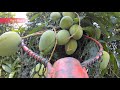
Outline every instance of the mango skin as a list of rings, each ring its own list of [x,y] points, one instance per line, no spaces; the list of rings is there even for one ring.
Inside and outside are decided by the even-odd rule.
[[[67,55],[69,55],[73,54],[76,50],[78,45],[77,46],[77,41],[73,39],[69,39],[71,40],[65,45],[65,50]]]
[[[61,30],[57,33],[56,38],[57,36],[57,44],[60,45],[65,45],[70,39],[69,40],[70,35],[68,31],[66,30]]]
[[[69,28],[70,28],[69,31],[71,35],[73,35],[73,37],[75,40],[79,40],[82,36],[83,35],[83,30],[82,30],[82,27],[76,24],[75,24]],[[74,35],[73,34],[74,34]]]
[[[54,21],[56,21],[60,19],[61,18],[61,14],[58,12],[52,12],[50,15],[50,19]]]
[[[60,22],[59,26],[63,29],[68,29],[72,26],[74,22],[72,18],[69,16],[65,16],[61,18],[63,19],[60,20]]]
[[[44,55],[46,55],[51,51],[54,46],[55,42],[55,35],[54,31],[48,30],[46,31],[41,35],[39,43],[39,48],[40,52]]]
[[[77,16],[74,12],[62,12],[62,15],[65,16],[69,16],[73,19]]]
[[[22,39],[21,38],[19,34],[15,32],[10,31],[8,32],[3,33],[0,37],[0,56],[10,56],[16,53],[19,49],[19,44],[20,44]]]
[[[102,62],[100,64],[100,69],[103,70],[107,67],[108,63],[109,63],[110,57],[109,53],[105,51],[103,51],[103,53],[102,58],[101,56]]]

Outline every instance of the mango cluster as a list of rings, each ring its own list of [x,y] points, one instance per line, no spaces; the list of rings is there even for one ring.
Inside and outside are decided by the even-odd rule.
[[[57,39],[57,45],[64,45],[65,47],[65,51],[67,55],[71,55],[76,51],[78,44],[77,45],[77,40],[78,40],[82,37],[83,33],[82,27],[78,24],[79,22],[80,21],[76,22],[76,18],[78,18],[76,13],[72,12],[52,12],[50,15],[50,19],[53,21],[57,21],[55,22],[59,21],[58,27],[59,25],[61,29],[57,32],[57,35],[55,35],[54,31],[50,30],[45,31],[42,35],[40,39],[39,45],[39,49],[42,54],[46,55],[51,51],[55,44],[55,40]]]

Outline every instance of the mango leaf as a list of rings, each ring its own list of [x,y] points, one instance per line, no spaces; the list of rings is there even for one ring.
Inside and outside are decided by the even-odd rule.
[[[114,50],[120,54],[120,49],[119,49]]]
[[[43,75],[44,73],[44,65],[42,63],[39,73],[39,75]]]
[[[3,70],[7,72],[7,73],[11,73],[11,68],[10,67],[6,65],[2,65]]]
[[[101,35],[101,30],[99,28],[95,28],[95,36],[97,40],[100,39]]]
[[[102,77],[106,74],[108,73],[108,69],[106,67],[103,71],[102,69],[100,76],[102,76]]]
[[[11,64],[6,62],[5,64],[10,68],[12,68],[12,65]]]
[[[35,72],[33,71],[35,71],[34,68],[33,68],[30,73],[31,78]]]
[[[105,29],[105,25],[102,23],[105,21],[101,22],[102,19],[98,19],[98,17],[93,17],[95,18],[92,18],[100,27],[102,33],[108,37],[109,35],[109,34],[106,28]]]
[[[94,28],[91,26],[87,26],[89,27],[85,27],[84,26],[83,31],[86,32],[89,36],[94,37],[95,33],[94,35],[95,31]]]
[[[0,67],[0,78],[2,74],[2,69]]]
[[[117,75],[119,72],[117,61],[115,55],[111,52],[109,52],[110,56],[110,62],[112,66],[113,64],[113,70]]]
[[[110,42],[118,40],[120,40],[120,35],[115,35],[111,37],[107,40]]]
[[[21,66],[22,65],[17,65],[16,68],[20,68]]]
[[[35,71],[38,72],[40,68],[41,64],[40,66],[40,63],[38,63],[35,68]]]
[[[8,78],[13,78],[15,74],[15,72],[12,72],[10,73]]]
[[[42,24],[34,28],[30,31],[29,30],[29,34],[31,34],[41,30],[45,27],[45,24]]]
[[[32,77],[35,78],[40,78],[40,77],[37,73]]]
[[[103,40],[97,40],[101,43],[107,43]]]
[[[38,16],[42,14],[43,13],[38,13],[36,14],[30,18],[30,22],[35,20]]]
[[[115,56],[117,60],[119,69],[120,67],[120,53],[118,54],[115,55]]]
[[[12,70],[14,70],[19,62],[20,62],[18,57],[13,63],[12,66]]]
[[[109,51],[109,47],[108,47],[107,43],[102,43],[103,49],[108,52]]]

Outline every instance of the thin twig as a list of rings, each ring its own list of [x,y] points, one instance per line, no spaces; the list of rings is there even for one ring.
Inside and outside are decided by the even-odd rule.
[[[53,55],[57,45],[57,39],[56,39],[54,47],[52,52],[48,61],[50,62],[51,59]],[[53,29],[55,33],[55,37],[56,35],[56,29],[54,27]]]
[[[43,34],[43,31],[39,31],[41,32],[37,32],[32,34],[26,35],[28,36],[20,37],[23,39],[28,38],[32,36],[40,35]]]

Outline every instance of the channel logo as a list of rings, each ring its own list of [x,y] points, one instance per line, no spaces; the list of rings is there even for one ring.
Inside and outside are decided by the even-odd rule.
[[[27,20],[24,18],[0,18],[0,23],[4,23],[2,24],[8,23],[12,23],[10,24],[15,23],[25,23]]]

